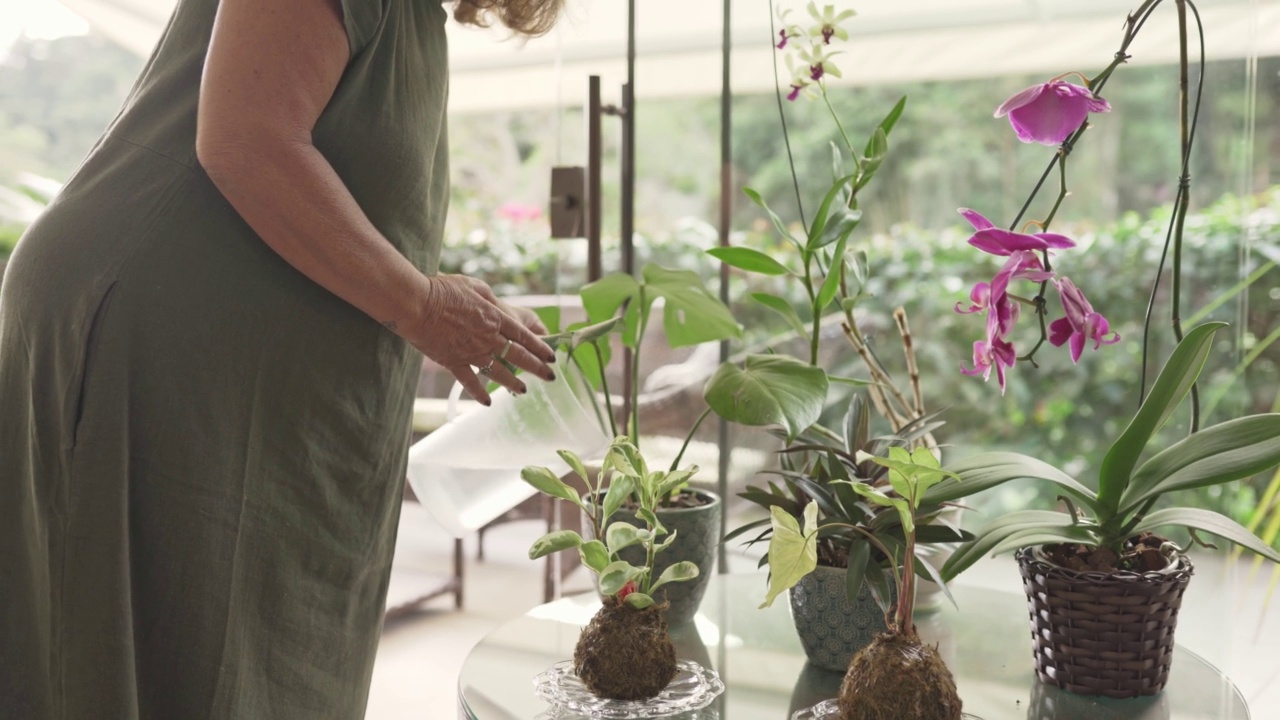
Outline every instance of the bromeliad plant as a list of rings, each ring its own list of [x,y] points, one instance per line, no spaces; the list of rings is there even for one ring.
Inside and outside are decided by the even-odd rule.
[[[740,496],[772,513],[779,512],[789,515],[798,528],[808,507],[816,508],[819,531],[815,544],[818,565],[846,569],[846,596],[851,604],[856,602],[864,583],[883,606],[890,596],[889,556],[879,551],[876,544],[901,548],[905,543],[904,528],[897,513],[885,509],[864,498],[851,486],[855,483],[883,491],[891,487],[888,467],[870,458],[911,448],[916,441],[943,424],[931,417],[919,419],[897,433],[872,437],[870,407],[860,394],[852,396],[840,433],[815,424],[802,433],[783,453],[777,481],[762,486],[748,486]],[[949,505],[929,502],[916,507],[916,541],[922,544],[957,542],[972,539],[972,535],[948,524],[942,517]],[[771,541],[776,524],[771,517],[745,524],[726,536],[725,542],[759,531],[747,544]],[[766,605],[796,581],[785,570],[775,570]],[[927,559],[923,559],[914,566],[932,580],[939,576]],[[762,566],[771,562],[767,554],[760,560]]]
[[[942,469],[931,449],[891,447],[886,458],[859,454],[856,461],[873,463],[887,470],[888,482],[882,489],[861,481],[837,480],[831,484],[848,489],[886,515],[894,515],[901,530],[901,541],[887,542],[864,524],[847,524],[843,529],[859,534],[889,561],[885,569],[896,591],[891,602],[889,593],[875,593],[884,609],[887,629],[853,658],[841,687],[839,702],[841,720],[877,720],[891,716],[916,720],[960,720],[961,704],[953,677],[935,647],[922,644],[916,631],[913,615],[919,564],[923,562],[916,552],[921,519],[941,503],[930,496],[931,491],[954,474]],[[773,532],[770,542],[771,587],[765,605],[817,567],[819,537],[836,523],[818,523],[818,503],[812,501],[803,511],[803,528],[790,513],[777,506],[770,509]]]
[[[689,561],[675,563],[655,577],[655,558],[675,541],[676,532],[668,533],[655,514],[661,500],[697,472],[697,467],[670,471],[651,471],[636,446],[626,437],[617,437],[609,449],[595,483],[582,496],[546,467],[528,467],[521,472],[524,480],[545,495],[574,503],[589,519],[593,533],[589,541],[573,530],[553,531],[536,540],[528,554],[533,560],[559,551],[576,550],[587,567],[598,576],[598,590],[605,598],[603,607],[584,630],[574,651],[575,673],[590,690],[601,697],[624,700],[655,698],[675,676],[677,670],[673,645],[655,593],[666,584],[691,580],[699,575],[699,568]],[[642,528],[614,518],[630,495],[639,498],[635,516],[642,521]],[[591,478],[579,456],[562,450],[559,456],[582,478]],[[635,545],[644,549],[645,564],[636,566],[621,559],[618,553]],[[603,503],[593,502],[603,489]]]
[[[988,525],[949,559],[941,573],[951,579],[985,555],[1032,546],[1063,543],[1091,550],[1078,569],[1106,570],[1119,569],[1143,571],[1162,569],[1168,560],[1139,548],[1143,534],[1174,525],[1189,530],[1191,543],[1208,544],[1197,536],[1198,531],[1216,535],[1278,563],[1280,555],[1239,524],[1215,512],[1194,508],[1152,509],[1160,498],[1173,491],[1220,485],[1245,478],[1280,464],[1280,414],[1260,414],[1230,420],[1196,432],[1139,463],[1152,438],[1177,410],[1196,381],[1210,352],[1215,334],[1225,323],[1208,323],[1192,329],[1174,351],[1135,416],[1107,452],[1100,469],[1096,494],[1061,470],[1039,460],[1018,453],[992,452],[975,455],[948,467],[957,477],[933,488],[936,499],[949,500],[1022,477],[1051,482],[1062,492],[1069,512],[1023,511],[1006,514]],[[1156,540],[1154,549],[1172,552],[1178,548]]]

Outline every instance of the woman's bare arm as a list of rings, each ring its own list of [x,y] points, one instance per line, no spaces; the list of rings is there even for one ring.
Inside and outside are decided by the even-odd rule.
[[[460,276],[423,277],[373,226],[328,162],[312,144],[312,129],[340,79],[350,55],[338,0],[221,0],[201,85],[196,148],[200,163],[227,200],[268,245],[304,275],[388,327],[458,377],[473,396],[487,402],[485,387],[469,366],[483,366],[512,339],[508,362],[545,378],[554,377],[547,363],[555,357],[553,351],[499,306],[486,284]],[[518,392],[524,385],[498,363],[492,378]]]

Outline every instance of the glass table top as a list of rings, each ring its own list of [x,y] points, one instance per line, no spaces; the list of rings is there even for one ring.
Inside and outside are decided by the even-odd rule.
[[[1195,654],[1178,646],[1175,652],[1170,679],[1165,691],[1155,697],[1121,701],[1077,696],[1040,684],[1034,676],[1025,597],[1019,595],[959,585],[952,588],[959,611],[944,599],[934,611],[917,613],[917,626],[924,641],[938,644],[944,659],[955,676],[965,712],[984,720],[1247,720],[1251,717],[1238,690],[1223,674]],[[678,657],[694,660],[719,672],[728,690],[709,707],[680,717],[686,720],[788,720],[792,713],[836,695],[842,675],[808,666],[792,622],[786,597],[779,598],[770,609],[756,609],[766,593],[764,574],[714,576],[693,627],[672,629]],[[577,717],[553,714],[535,694],[532,679],[556,663],[571,658],[580,630],[600,606],[595,595],[578,595],[538,607],[498,628],[472,649],[459,675],[459,717],[471,720],[547,720]]]

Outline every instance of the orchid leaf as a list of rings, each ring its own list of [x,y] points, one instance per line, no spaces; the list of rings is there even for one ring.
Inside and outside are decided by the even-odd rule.
[[[818,420],[825,404],[828,388],[827,376],[823,370],[791,357],[770,355],[749,355],[743,367],[730,363],[723,363],[708,381],[704,391],[705,399],[718,415],[726,420],[749,426],[781,425],[790,440]]]
[[[845,203],[847,196],[846,189],[853,180],[855,176],[845,176],[832,183],[818,208],[818,213],[814,215],[813,223],[809,225],[809,241],[805,246],[809,254],[840,239],[835,233],[842,232],[837,226],[851,213],[856,213],[856,219],[861,219],[861,214],[849,209]],[[850,235],[846,232],[845,237]]]
[[[987,452],[976,454],[949,465],[945,468],[959,478],[949,477],[931,488],[924,496],[922,504],[936,504],[957,500],[1015,479],[1028,478],[1048,481],[1056,484],[1061,489],[1097,514],[1100,507],[1093,493],[1086,487],[1060,470],[1045,462],[1019,453],[1003,452]]]
[[[658,298],[663,298],[663,331],[671,348],[678,348],[709,342],[741,337],[742,329],[726,306],[707,289],[705,281],[695,272],[688,270],[674,270],[655,265],[648,265],[643,268],[643,273],[646,299],[650,302]]]
[[[749,295],[753,300],[780,315],[795,332],[807,343],[809,339],[808,330],[797,313],[785,299],[768,293],[758,292]]]
[[[816,568],[817,560],[816,504],[811,503],[804,509],[805,529],[803,533],[795,518],[776,507],[770,509],[773,532],[769,545],[768,560],[771,569],[767,597],[760,607],[769,607],[777,596],[794,586],[802,578]]]
[[[1072,524],[1072,517],[1060,512],[1041,510],[1029,510],[1009,513],[993,521],[976,534],[976,538],[958,548],[945,563],[941,571],[943,578],[949,581],[992,551],[1003,539],[1022,531],[1032,529],[1042,529],[1048,527],[1066,527]]]
[[[818,236],[810,239],[808,248],[811,253],[819,249],[847,239],[860,222],[862,218],[862,211],[846,207],[842,203],[832,214]],[[836,264],[837,260],[832,263],[834,272],[839,270]]]
[[[804,247],[791,233],[778,215],[770,208],[757,191],[750,188],[744,188],[744,192],[754,203],[765,211],[776,229],[783,237],[791,242],[797,249],[803,252]]]
[[[718,247],[707,250],[708,254],[733,267],[752,273],[774,276],[789,274],[794,274],[791,270],[770,256],[760,251],[744,247]]]
[[[1207,510],[1194,508],[1168,508],[1149,513],[1134,529],[1134,533],[1150,531],[1163,526],[1177,526],[1211,533],[1275,562],[1280,564],[1280,554],[1256,537],[1253,533],[1229,518],[1218,513]]]
[[[878,126],[884,133],[887,138],[891,133],[900,117],[903,113],[908,98],[904,95],[895,105]],[[871,155],[871,150],[869,147],[865,154]]]
[[[687,581],[696,578],[699,574],[699,569],[695,563],[688,561],[682,561],[673,564],[665,569],[661,574],[656,582],[650,587],[650,593],[654,592],[660,587],[666,584],[670,583]]]
[[[580,547],[583,543],[583,539],[578,533],[571,530],[560,530],[548,533],[535,541],[529,551],[529,559],[534,560],[562,550]]]
[[[1170,492],[1220,484],[1246,478],[1280,464],[1280,414],[1260,414],[1227,421],[1192,434],[1151,458],[1138,468],[1121,500],[1122,514],[1132,512],[1148,499]]]
[[[843,261],[849,234],[845,235],[838,239],[827,274],[814,301],[814,306],[819,316],[823,312],[835,297],[840,287],[840,282],[843,276],[845,266]]]
[[[1117,510],[1131,475],[1143,451],[1152,437],[1167,421],[1193,386],[1206,362],[1216,332],[1227,323],[1211,322],[1193,328],[1177,346],[1157,378],[1145,400],[1128,426],[1107,452],[1100,469],[1097,499],[1100,506],[1113,514]]]
[[[1023,548],[1056,543],[1075,543],[1090,546],[1095,546],[1099,543],[1097,535],[1080,526],[1071,525],[1057,528],[1047,527],[1026,529],[1009,535],[992,549],[992,554],[999,554]]]
[[[578,548],[581,559],[584,565],[598,573],[608,566],[611,556],[609,550],[598,540],[593,540],[584,543]]]
[[[865,151],[865,155],[861,163],[861,173],[855,186],[855,191],[859,190],[867,185],[878,171],[888,153],[888,134],[883,128],[877,127],[867,145]]]
[[[959,608],[946,581],[942,576],[938,569],[933,566],[928,560],[917,553],[915,557],[914,565],[915,573],[919,576],[936,584],[942,591],[953,607]]]

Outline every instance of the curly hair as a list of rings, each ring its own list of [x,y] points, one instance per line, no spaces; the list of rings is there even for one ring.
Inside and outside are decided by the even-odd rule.
[[[563,8],[564,0],[455,0],[454,17],[459,23],[483,27],[489,27],[495,17],[504,26],[517,33],[528,36],[540,36],[550,31],[559,17]]]

